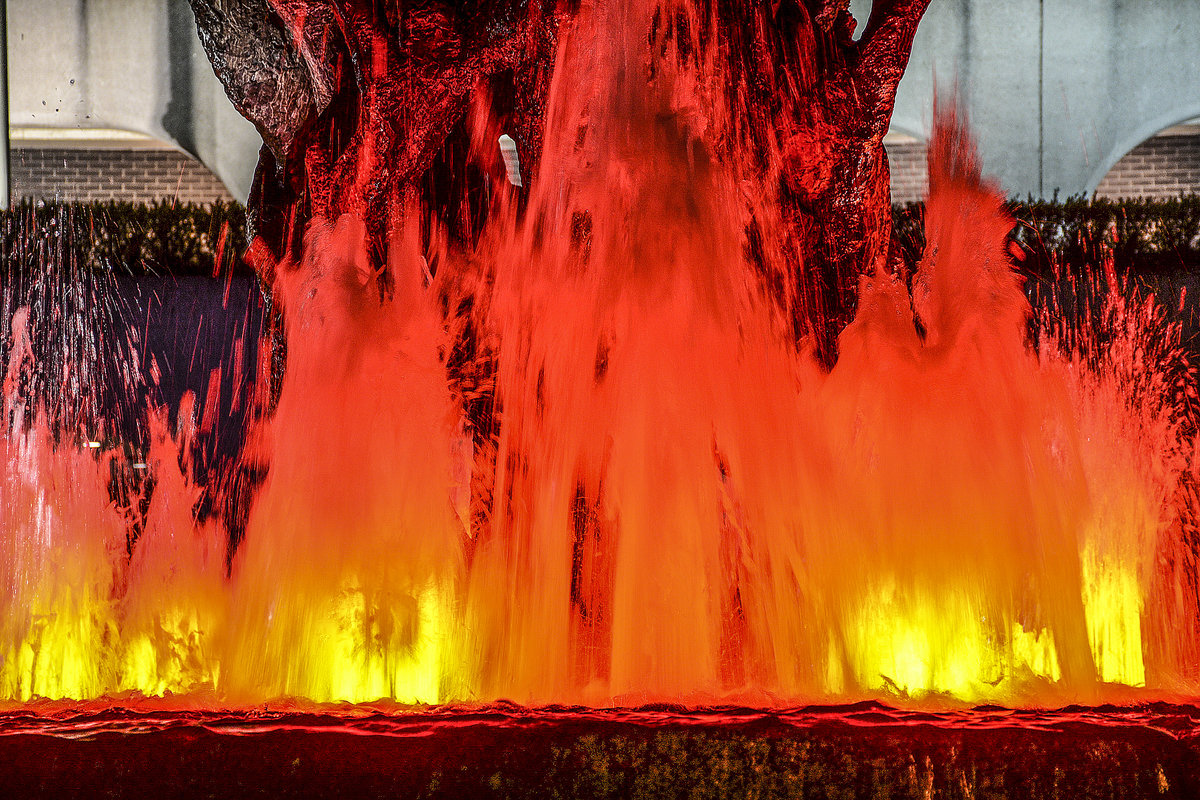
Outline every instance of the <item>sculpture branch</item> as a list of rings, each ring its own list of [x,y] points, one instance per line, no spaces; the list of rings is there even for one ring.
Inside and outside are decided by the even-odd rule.
[[[268,0],[191,0],[201,42],[232,103],[242,115],[254,124],[277,160],[283,161],[301,126],[315,114],[323,94],[312,82],[308,68],[298,56],[289,32]]]
[[[237,107],[260,128],[266,143],[250,204],[253,225],[278,258],[297,247],[309,219],[351,212],[367,220],[374,253],[383,254],[388,231],[415,193],[440,191],[434,211],[462,208],[471,192],[483,193],[449,157],[472,98],[487,94],[517,146],[524,173],[532,179],[540,162],[541,134],[560,26],[577,13],[573,0],[389,0],[191,0],[209,57]],[[930,0],[877,0],[859,42],[847,0],[692,0],[664,3],[664,27],[695,39],[685,51],[695,54],[708,45],[727,70],[728,143],[760,154],[762,169],[777,172],[788,229],[783,246],[807,274],[788,277],[795,292],[808,292],[793,308],[798,334],[813,335],[822,353],[831,356],[836,332],[852,312],[857,277],[886,263],[891,236],[888,167],[882,143],[918,23]],[[800,320],[827,319],[829,330],[811,331]]]
[[[894,105],[896,90],[906,68],[918,25],[931,0],[876,0],[862,36],[857,44],[858,54],[855,78],[860,85],[870,87],[870,101],[876,135],[881,137],[886,131]]]

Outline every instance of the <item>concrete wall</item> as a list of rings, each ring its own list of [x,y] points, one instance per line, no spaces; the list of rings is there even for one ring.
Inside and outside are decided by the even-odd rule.
[[[141,148],[157,142],[197,157],[217,175],[236,198],[246,199],[260,142],[257,131],[232,108],[201,49],[187,0],[8,0],[10,115],[15,147],[92,147],[129,132],[142,136]],[[69,141],[58,141],[58,131],[73,131]]]
[[[1169,127],[1200,116],[1200,1],[1184,0],[933,0],[916,36],[911,61],[898,93],[892,129],[922,138],[928,137],[935,85],[949,93],[957,82],[978,138],[986,167],[1012,196],[1093,193],[1113,166],[1138,144]],[[870,0],[853,0],[850,10],[865,23]]]

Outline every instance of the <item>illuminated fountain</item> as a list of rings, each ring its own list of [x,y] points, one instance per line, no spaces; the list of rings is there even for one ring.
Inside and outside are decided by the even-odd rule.
[[[1042,305],[1037,340],[1029,339],[1031,309],[1007,245],[1011,220],[953,112],[939,111],[931,148],[926,252],[914,274],[877,262],[859,280],[856,317],[840,334],[832,368],[815,335],[797,340],[792,316],[807,309],[804,291],[781,288],[802,271],[788,254],[778,176],[738,147],[737,120],[713,111],[721,81],[682,60],[646,61],[651,15],[621,6],[581,12],[558,48],[537,175],[517,181],[495,143],[500,127],[482,94],[471,115],[471,166],[495,179],[484,225],[467,244],[415,195],[397,199],[386,221],[316,214],[297,248],[263,267],[284,317],[288,364],[273,408],[265,359],[243,459],[269,468],[226,571],[226,535],[213,520],[198,524],[189,449],[195,419],[186,404],[173,437],[162,411],[150,413],[152,490],[136,538],[109,495],[110,468],[122,455],[85,448],[46,411],[28,331],[56,323],[17,312],[7,346],[0,552],[7,594],[0,606],[0,695],[6,700],[171,697],[163,703],[216,708],[332,702],[583,704],[600,708],[657,702],[778,707],[875,699],[918,708],[993,703],[1016,707],[1194,697],[1199,676],[1193,511],[1194,377],[1181,363],[1177,332],[1152,298],[1137,297],[1098,269],[1096,317],[1067,327],[1052,300]],[[369,228],[386,222],[386,255],[371,250]],[[360,191],[378,165],[362,160],[349,193]]]

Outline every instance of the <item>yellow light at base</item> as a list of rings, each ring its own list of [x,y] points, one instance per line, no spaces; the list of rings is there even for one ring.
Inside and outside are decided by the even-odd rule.
[[[183,693],[202,685],[215,685],[220,663],[214,656],[210,640],[215,620],[211,613],[202,617],[198,610],[175,607],[159,614],[137,634],[132,636],[122,655],[121,680],[124,689],[148,696],[161,696],[167,693]]]
[[[1061,677],[1052,635],[1047,631],[1026,631],[1018,622],[992,622],[981,615],[961,586],[958,592],[914,591],[902,598],[892,581],[879,587],[861,603],[847,625],[847,646],[857,686],[869,691],[913,697],[931,694],[946,694],[971,702],[998,700],[1015,694],[1014,683],[1030,676],[1055,681]]]
[[[1094,543],[1088,542],[1082,555],[1082,568],[1085,612],[1089,639],[1099,679],[1105,682],[1137,687],[1146,685],[1141,631],[1142,619],[1142,591],[1136,571],[1130,564],[1101,557]]]
[[[386,698],[405,703],[436,703],[442,700],[442,671],[450,619],[447,611],[448,593],[431,581],[414,597],[391,597],[392,603],[383,604],[373,600],[354,582],[329,603],[329,613],[316,623],[312,669],[329,672],[328,696],[309,696],[322,701],[358,703]]]

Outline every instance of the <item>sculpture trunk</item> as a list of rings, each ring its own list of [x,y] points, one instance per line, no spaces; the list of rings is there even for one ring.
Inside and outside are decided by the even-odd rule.
[[[471,101],[485,91],[517,148],[526,182],[536,179],[547,93],[560,36],[579,11],[574,3],[506,0],[468,5],[356,0],[191,0],[204,46],[234,105],[261,130],[264,146],[249,203],[252,229],[271,252],[267,267],[295,251],[310,218],[354,212],[369,223],[370,251],[382,266],[386,231],[395,229],[409,200],[435,194],[441,214],[468,224],[451,226],[456,235],[469,239],[472,213],[461,213],[477,186],[454,155],[456,131],[461,131]],[[827,0],[699,0],[693,3],[666,1],[655,8],[656,36],[687,34],[729,63],[718,65],[733,81],[725,96],[739,135],[754,141],[763,169],[777,175],[791,229],[782,236],[795,267],[790,286],[780,288],[798,336],[810,335],[826,362],[833,360],[836,335],[851,313],[858,275],[886,265],[890,236],[889,175],[882,142],[916,27],[929,0],[877,1],[861,38],[852,39],[855,24],[844,3]]]

